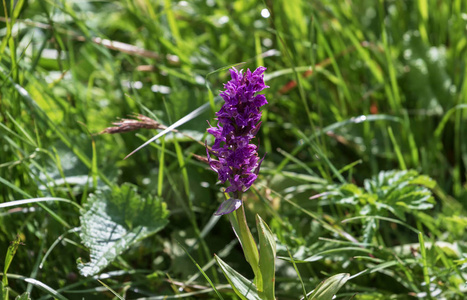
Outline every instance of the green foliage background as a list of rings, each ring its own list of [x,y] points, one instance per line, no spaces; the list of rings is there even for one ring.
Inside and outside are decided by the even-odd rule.
[[[5,257],[10,298],[29,292],[32,299],[99,299],[116,297],[110,290],[127,299],[170,299],[177,296],[217,298],[217,296],[188,255],[195,259],[225,298],[236,298],[214,261],[214,253],[247,278],[253,277],[227,219],[212,216],[223,198],[214,172],[193,155],[205,155],[206,128],[220,105],[216,97],[229,77],[227,69],[231,64],[243,69],[266,65],[267,100],[259,136],[261,156],[267,152],[259,180],[248,193],[247,216],[253,225],[253,215],[258,212],[278,238],[276,288],[278,299],[298,299],[332,274],[351,273],[351,277],[338,295],[346,299],[404,299],[408,298],[463,299],[466,288],[466,180],[467,152],[466,126],[467,90],[467,4],[464,0],[369,1],[285,1],[145,0],[129,1],[3,0],[0,6],[0,260]],[[138,112],[169,126],[206,103],[211,104],[200,116],[192,117],[177,129],[202,143],[172,132],[124,160],[125,156],[158,132],[149,130],[111,135],[96,135],[116,120]],[[99,224],[91,208],[103,213],[103,202],[110,205],[104,216],[125,232],[137,234],[129,243],[117,248],[95,277],[81,274],[78,267],[91,261],[95,249],[112,245],[112,233],[86,231],[85,220]],[[11,264],[8,248],[18,235],[20,243]],[[86,232],[97,239],[87,241]]]

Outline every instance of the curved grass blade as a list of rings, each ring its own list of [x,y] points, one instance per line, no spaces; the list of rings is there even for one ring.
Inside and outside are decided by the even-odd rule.
[[[38,203],[38,205],[48,213],[56,220],[63,225],[68,228],[72,227],[62,218],[53,211],[39,201],[34,201]],[[26,197],[32,198],[33,197],[18,187],[1,177],[0,178],[0,183],[2,183],[16,191]],[[8,206],[7,203],[11,203],[11,202],[3,203],[4,207],[8,207]],[[67,201],[71,201],[66,199],[65,199]],[[77,205],[79,204],[74,203]],[[25,201],[29,199],[24,200]]]
[[[98,279],[96,280],[101,284],[114,295],[119,299],[121,300],[125,300],[126,299],[121,296],[116,292],[109,286],[102,281]]]
[[[358,217],[354,217],[343,220],[341,223],[345,223],[353,221],[359,219],[377,219],[396,223],[401,225],[411,230],[417,234],[419,233],[419,230],[397,219],[387,217],[375,216],[356,216]]]
[[[55,298],[61,300],[68,300],[68,299],[55,290],[49,286],[35,279],[15,274],[8,274],[7,272],[6,276],[10,279],[17,279],[25,281],[27,283],[31,284],[36,287],[44,291],[45,291],[51,295]]]
[[[342,247],[340,248],[336,248],[327,250],[320,252],[317,253],[305,259],[301,260],[294,259],[290,259],[286,257],[278,257],[282,260],[287,261],[292,261],[296,263],[305,263],[317,261],[323,259],[327,254],[331,254],[333,253],[346,251],[347,252],[351,251],[362,252],[370,254],[373,254],[373,250],[357,247]]]
[[[463,109],[467,109],[467,104],[459,104],[448,110],[437,127],[434,133],[434,137],[437,139],[439,139],[444,128],[449,119],[456,110]]]
[[[307,294],[305,285],[303,281],[300,273],[298,269],[294,259],[293,260],[293,255],[291,253],[288,247],[287,246],[287,251],[289,255],[290,259],[290,260],[292,263],[295,271],[301,284],[302,290],[304,294],[304,298],[306,298]]]
[[[155,136],[150,139],[127,155],[124,159],[126,159],[132,155],[152,142],[176,128],[193,119],[197,117],[206,110],[210,105],[209,101],[185,116],[166,128]],[[216,102],[223,98],[217,97],[213,100]]]
[[[3,203],[0,203],[0,208],[3,208],[15,206],[19,206],[27,204],[35,203],[52,201],[56,201],[68,203],[73,205],[79,209],[83,209],[82,208],[79,204],[68,199],[61,198],[55,197],[43,197],[41,198],[36,198],[28,199],[16,200]]]
[[[212,288],[219,298],[223,300],[223,298],[221,294],[218,291],[213,283],[209,277],[200,266],[189,253],[182,245],[179,241],[179,245],[184,251],[191,260],[202,274],[211,286]]]
[[[76,227],[69,230],[63,234],[58,237],[46,252],[42,260],[39,265],[39,269],[42,269],[44,263],[52,251],[64,238],[64,237],[70,233],[78,232],[82,229],[80,227]]]

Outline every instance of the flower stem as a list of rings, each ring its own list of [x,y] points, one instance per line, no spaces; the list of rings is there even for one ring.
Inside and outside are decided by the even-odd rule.
[[[255,284],[259,292],[263,290],[263,286],[262,275],[260,271],[259,264],[259,254],[257,246],[255,241],[248,226],[246,219],[243,202],[241,207],[235,211],[238,225],[239,232],[237,234],[239,240],[243,248],[244,254],[247,261],[250,265],[255,275]]]

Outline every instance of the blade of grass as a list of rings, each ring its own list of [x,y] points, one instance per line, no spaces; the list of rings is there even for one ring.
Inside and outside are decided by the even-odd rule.
[[[121,300],[125,300],[126,299],[121,296],[116,292],[109,286],[102,281],[98,279],[96,280],[101,284],[114,295],[119,299]]]
[[[423,271],[423,279],[424,277],[426,291],[429,299],[432,299],[430,284],[430,280],[428,268],[428,263],[426,251],[423,234],[419,231],[418,236],[418,237],[420,245],[420,251],[422,259]]]
[[[195,265],[204,277],[208,282],[218,297],[219,299],[223,299],[222,295],[219,292],[211,280],[204,271],[194,259],[186,250],[180,242],[178,242],[179,245],[185,252],[190,259]]]
[[[394,136],[392,129],[392,127],[388,127],[387,129],[388,133],[393,145],[395,153],[399,163],[400,168],[403,170],[407,170],[407,168],[398,143],[397,142]]]
[[[303,281],[299,271],[297,267],[294,259],[293,256],[290,251],[288,247],[287,246],[287,251],[289,255],[290,259],[290,260],[292,263],[295,271],[297,275],[301,285],[302,289],[302,290],[304,297],[303,299],[307,299],[307,293],[304,282]]]
[[[70,204],[78,208],[78,209],[82,209],[82,207],[78,204],[68,199],[53,197],[44,197],[42,198],[35,198],[27,199],[17,200],[1,203],[0,204],[0,208],[19,206],[23,205],[28,204],[43,202],[54,201],[65,202]],[[0,182],[3,182],[3,178],[0,178]]]
[[[150,139],[127,155],[125,158],[126,159],[130,156],[146,146],[174,129],[187,122],[195,118],[205,111],[210,106],[210,102],[204,104],[176,122],[165,129],[155,136]],[[217,97],[215,99],[216,102],[223,98]]]
[[[15,274],[6,273],[6,277],[10,279],[14,279],[21,280],[34,286],[46,292],[55,298],[61,300],[68,300],[67,298],[62,295],[54,289],[40,281],[35,279]]]

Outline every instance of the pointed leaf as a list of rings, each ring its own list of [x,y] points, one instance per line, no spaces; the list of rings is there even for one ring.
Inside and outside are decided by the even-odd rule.
[[[256,287],[253,282],[247,279],[232,268],[216,255],[215,254],[215,258],[222,271],[232,287],[235,293],[243,300],[261,300],[258,294]]]
[[[242,204],[242,200],[238,199],[230,198],[226,200],[219,206],[218,210],[213,214],[219,216],[223,215],[228,214],[238,209]]]
[[[167,218],[168,214],[165,204],[158,198],[149,198],[145,199],[139,196],[136,192],[136,187],[129,184],[125,184],[120,188],[98,190],[95,195],[91,195],[80,218],[81,224],[81,237],[82,241],[86,247],[90,248],[90,262],[86,263],[79,263],[78,267],[82,275],[86,276],[90,276],[99,272],[112,262],[115,258],[121,254],[135,243],[161,230],[168,223]]]
[[[16,240],[12,241],[9,247],[8,248],[5,259],[4,264],[3,274],[6,274],[19,246],[21,243],[20,237],[18,236],[17,235]],[[4,275],[2,280],[2,284],[0,288],[1,293],[0,295],[1,299],[8,299],[9,297],[9,289],[8,277]]]
[[[16,238],[16,240],[12,241],[9,247],[8,248],[7,253],[5,259],[4,266],[4,270],[3,274],[6,274],[13,259],[19,246],[22,243],[18,235]],[[8,282],[6,276],[3,276],[3,283],[4,283],[6,287]]]
[[[346,273],[342,273],[330,277],[319,284],[314,291],[311,292],[308,296],[308,300],[331,300],[338,291],[346,282],[350,278],[350,274]]]
[[[255,241],[252,235],[247,223],[246,218],[243,206],[241,209],[237,210],[235,214],[230,214],[229,216],[235,233],[242,247],[246,260],[250,265],[255,275],[254,282],[258,289],[262,290],[263,285],[261,272],[259,268],[259,252]]]
[[[275,298],[274,288],[275,284],[275,267],[276,249],[276,245],[274,237],[271,231],[265,222],[261,218],[259,215],[256,215],[257,226],[259,238],[259,266],[263,281],[263,288],[260,292],[262,299],[270,300],[274,300]]]

